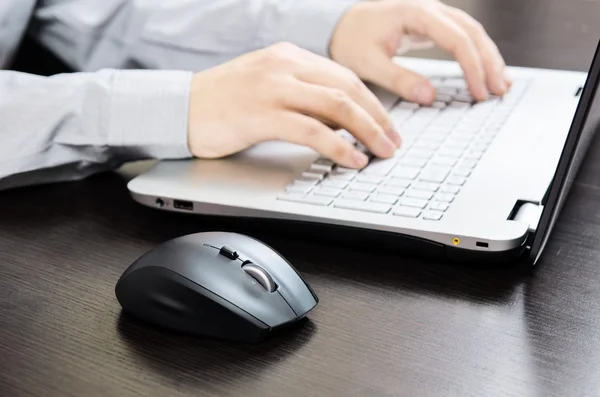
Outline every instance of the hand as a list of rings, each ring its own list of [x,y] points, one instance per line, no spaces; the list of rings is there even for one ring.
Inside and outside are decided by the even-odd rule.
[[[196,74],[193,78],[190,96],[188,137],[190,149],[194,156],[202,158],[220,158],[243,150],[259,142],[271,140],[282,140],[311,147],[324,156],[346,167],[359,168],[367,164],[367,157],[333,130],[340,127],[351,133],[375,155],[381,157],[391,157],[400,144],[400,137],[393,129],[391,120],[381,104],[374,95],[354,73],[333,61],[285,43],[250,53],[218,66]]]
[[[506,93],[511,82],[505,73],[505,63],[496,46],[480,24],[463,11],[446,5],[436,0],[380,0],[359,3],[351,8],[342,18],[330,42],[330,54],[332,59],[356,72],[359,77],[388,90],[408,100],[423,104],[430,104],[435,99],[435,90],[425,77],[400,67],[391,60],[405,35],[420,36],[431,40],[443,49],[451,53],[461,65],[471,94],[475,100],[486,100],[489,93],[500,96]]]

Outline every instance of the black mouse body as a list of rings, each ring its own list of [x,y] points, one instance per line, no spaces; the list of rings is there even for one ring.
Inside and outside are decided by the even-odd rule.
[[[138,258],[123,274],[117,283],[115,290],[116,296],[124,311],[147,322],[186,333],[250,343],[255,343],[265,340],[272,331],[296,322],[306,316],[318,303],[318,298],[310,286],[286,259],[270,247],[260,241],[244,235],[224,232],[204,232],[176,238],[159,245]]]

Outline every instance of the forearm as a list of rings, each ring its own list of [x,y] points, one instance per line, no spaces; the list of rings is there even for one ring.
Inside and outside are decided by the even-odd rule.
[[[187,142],[187,128],[189,93],[191,74],[187,72],[102,70],[94,73],[76,73],[43,77],[8,71],[0,71],[0,189],[29,185],[81,179],[95,172],[113,169],[128,161],[151,158],[165,159],[190,157]]]
[[[34,17],[32,33],[48,48],[77,70],[89,71],[107,67],[124,68],[175,69],[198,71],[223,63],[245,53],[282,41],[288,41],[323,56],[328,56],[328,45],[337,23],[348,7],[360,0],[198,0],[194,1],[170,0],[121,0],[92,2],[81,0],[41,2]]]

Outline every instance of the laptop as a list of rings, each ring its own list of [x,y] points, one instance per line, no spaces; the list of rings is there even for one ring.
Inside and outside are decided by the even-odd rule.
[[[438,96],[434,105],[423,107],[374,87],[374,91],[385,106],[403,138],[403,144],[391,159],[374,158],[361,170],[345,169],[306,147],[282,142],[266,142],[224,159],[161,161],[129,182],[128,188],[134,200],[144,205],[166,211],[283,223],[291,228],[301,225],[317,233],[329,229],[343,240],[356,235],[360,241],[373,245],[386,243],[419,254],[456,260],[505,262],[521,259],[534,264],[538,261],[600,120],[600,98],[596,98],[600,61],[597,47],[589,73],[535,68],[509,67],[515,85],[505,97],[474,104],[468,93],[459,65],[453,61],[400,57],[394,59],[398,64],[428,76],[437,88]],[[363,146],[344,130],[338,132],[364,150]]]

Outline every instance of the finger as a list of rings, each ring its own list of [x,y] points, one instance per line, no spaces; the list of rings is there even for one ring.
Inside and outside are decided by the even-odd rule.
[[[308,67],[297,72],[296,77],[300,80],[305,82],[336,89],[340,89],[347,93],[350,98],[364,109],[383,129],[387,135],[398,147],[401,142],[400,136],[394,129],[390,116],[379,100],[367,86],[362,82],[358,76],[348,69],[332,61],[315,55],[313,61],[318,65],[315,67]]]
[[[381,157],[391,157],[398,148],[387,136],[382,128],[371,115],[367,112],[344,91],[337,89],[297,81],[299,82],[291,87],[293,95],[287,95],[283,101],[286,108],[330,123],[346,130],[358,139],[375,155]]]
[[[350,168],[361,168],[367,165],[368,159],[366,155],[358,150],[355,146],[321,122],[312,117],[291,111],[285,113],[283,120],[275,138],[278,139],[312,148],[323,156],[342,166]]]
[[[406,22],[408,29],[416,33],[430,37],[442,49],[452,54],[462,67],[472,96],[478,100],[486,100],[488,97],[488,91],[486,87],[484,67],[476,46],[467,32],[452,19],[443,13],[439,11],[439,6],[428,4],[420,4],[408,9],[403,10],[409,13],[406,17]]]
[[[426,77],[404,68],[395,63],[384,52],[377,52],[371,56],[372,67],[368,69],[365,79],[389,91],[398,95],[408,101],[414,102],[425,105],[429,105],[434,101],[436,93],[434,88]]]
[[[506,93],[508,84],[504,73],[506,65],[496,45],[488,35],[483,26],[464,11],[451,7],[443,6],[444,12],[463,28],[469,35],[480,52],[486,76],[487,85],[493,94],[502,96]]]

